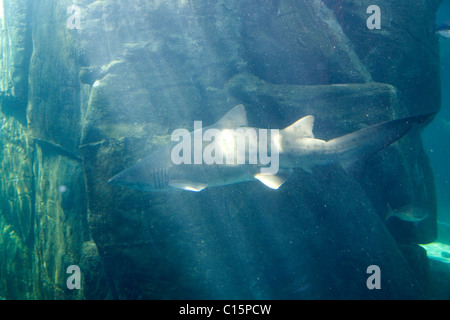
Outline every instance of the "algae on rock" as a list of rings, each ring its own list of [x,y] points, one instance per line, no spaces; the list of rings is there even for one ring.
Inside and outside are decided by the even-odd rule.
[[[0,118],[1,165],[0,192],[0,296],[9,299],[145,299],[364,298],[421,298],[421,273],[413,273],[410,252],[398,243],[432,241],[435,236],[436,209],[432,173],[417,131],[369,161],[359,181],[347,176],[339,167],[321,168],[313,176],[299,171],[276,193],[253,183],[229,186],[200,193],[151,194],[109,186],[108,179],[170,140],[169,134],[176,128],[192,129],[194,119],[211,125],[236,104],[245,103],[252,127],[282,128],[308,113],[316,116],[316,135],[327,140],[381,121],[439,110],[438,48],[436,36],[428,30],[439,1],[417,1],[407,8],[398,1],[384,2],[383,30],[371,34],[364,28],[368,1],[286,0],[269,1],[239,0],[145,1],[79,0],[82,22],[80,30],[66,28],[68,3],[61,1],[4,0],[4,14],[0,22],[8,31],[1,33]],[[384,221],[388,204],[400,207],[411,201],[423,201],[430,209],[430,219],[405,233],[386,229]],[[365,288],[365,268],[372,264],[380,264],[388,286],[374,295]],[[73,292],[65,288],[67,266],[80,265],[83,276],[82,290]],[[418,18],[409,22],[407,14]]]

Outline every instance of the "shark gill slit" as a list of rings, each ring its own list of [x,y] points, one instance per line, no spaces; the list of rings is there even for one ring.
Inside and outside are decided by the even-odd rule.
[[[162,188],[163,187],[164,188],[168,187],[168,169],[163,169],[162,172],[163,180],[162,178],[163,184]]]
[[[153,179],[155,188],[157,189],[161,188],[159,186],[158,173],[158,169],[157,169],[153,171]]]
[[[163,189],[168,186],[168,174],[167,169],[158,169],[153,172],[153,177],[155,188],[159,189]]]

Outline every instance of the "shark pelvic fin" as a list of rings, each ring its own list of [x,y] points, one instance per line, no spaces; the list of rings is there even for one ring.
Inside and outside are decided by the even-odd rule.
[[[291,173],[291,171],[281,171],[276,175],[272,175],[259,173],[254,176],[254,177],[268,187],[275,190],[279,189],[286,181],[289,177]]]
[[[189,181],[191,180],[172,180],[174,181],[170,181],[169,185],[175,188],[184,190],[188,191],[199,192],[205,189],[205,188],[209,185],[200,183]]]
[[[240,127],[244,127],[248,126],[248,124],[245,107],[241,104],[242,105],[238,105],[233,108],[221,119],[213,126],[219,129],[233,128]]]
[[[306,138],[310,138],[314,139],[313,129],[314,125],[314,116],[310,115],[299,120],[290,126],[284,129],[283,132],[285,135],[288,134],[296,137],[297,138],[305,137]]]

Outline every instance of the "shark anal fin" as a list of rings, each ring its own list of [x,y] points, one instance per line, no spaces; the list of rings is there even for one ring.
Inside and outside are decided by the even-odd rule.
[[[290,175],[290,171],[281,171],[276,175],[265,174],[259,173],[254,176],[254,177],[268,187],[272,189],[277,190],[284,184],[289,177]]]
[[[199,192],[205,189],[208,185],[202,183],[194,182],[187,180],[174,180],[170,181],[169,186],[179,189],[185,190],[188,191]]]

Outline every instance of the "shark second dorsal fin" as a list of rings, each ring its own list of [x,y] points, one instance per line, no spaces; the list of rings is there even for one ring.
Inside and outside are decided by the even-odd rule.
[[[299,120],[290,126],[284,129],[283,132],[297,138],[310,138],[314,139],[313,129],[314,125],[314,116],[310,115]]]
[[[244,127],[248,126],[248,124],[245,107],[241,104],[236,106],[230,110],[227,114],[216,123],[213,127],[220,129],[234,128],[239,127]]]

